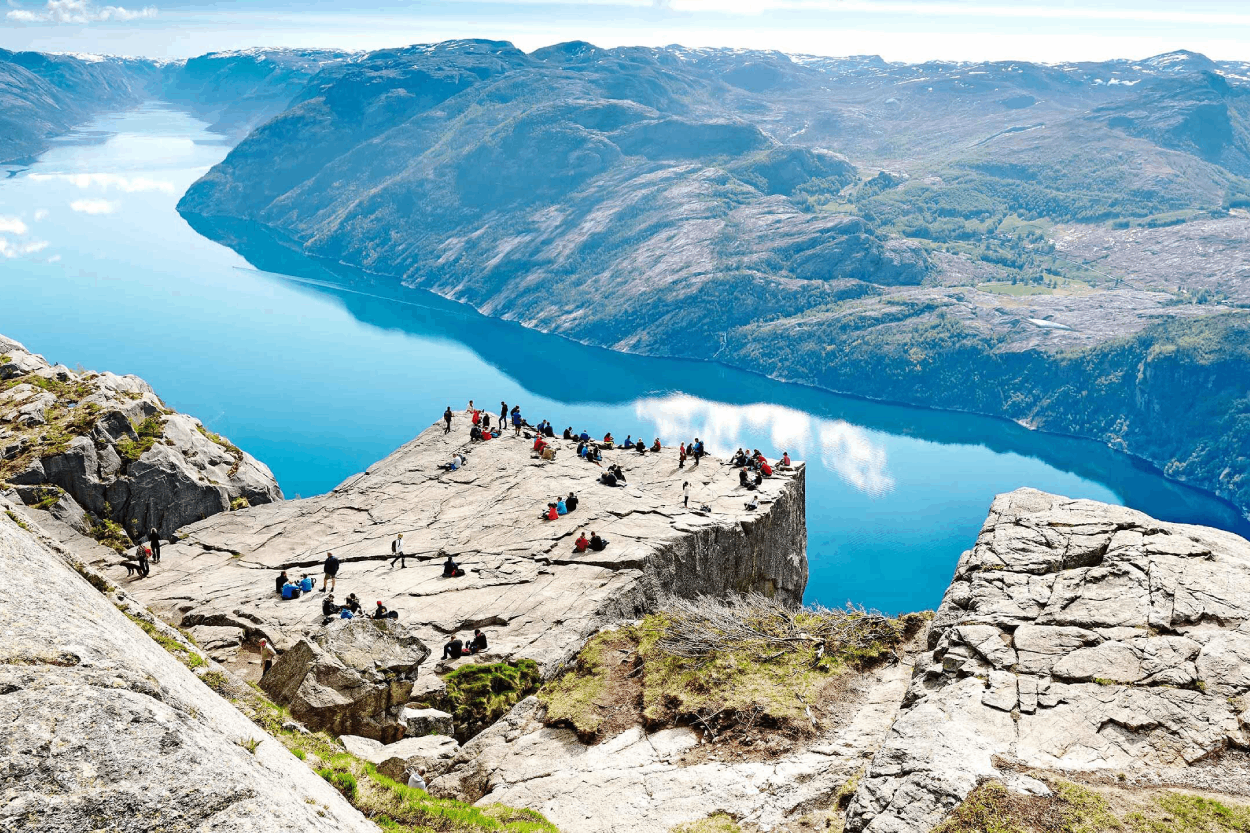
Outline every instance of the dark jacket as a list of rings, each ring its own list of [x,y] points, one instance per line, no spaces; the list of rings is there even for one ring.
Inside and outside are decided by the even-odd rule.
[[[340,563],[337,557],[331,555],[326,558],[324,565],[324,572],[327,577],[336,577]]]

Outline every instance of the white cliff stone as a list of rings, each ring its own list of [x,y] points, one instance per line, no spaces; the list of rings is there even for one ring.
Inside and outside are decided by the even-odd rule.
[[[377,831],[376,827],[345,802],[341,795],[207,686],[145,634],[44,544],[0,511],[0,574],[4,575],[6,603],[0,604],[0,683],[9,719],[0,722],[0,746],[5,764],[0,770],[0,829],[17,833],[59,831],[178,829],[200,833],[325,833]],[[36,530],[21,508],[0,499],[0,507]]]
[[[1004,777],[995,760],[1051,770],[1111,770],[1183,782],[1193,764],[1250,742],[1245,712],[1250,686],[1250,542],[1219,530],[1160,522],[1133,510],[1024,489],[997,498],[974,548],[963,555],[929,633],[930,652],[920,657],[903,709],[861,782],[848,810],[847,830],[853,833],[927,833],[985,777]]]
[[[759,591],[797,605],[807,581],[803,467],[766,479],[758,492],[741,489],[736,470],[712,458],[679,469],[675,448],[656,454],[622,450],[604,451],[604,469],[575,457],[575,443],[555,438],[555,461],[532,459],[532,439],[507,435],[484,443],[468,442],[468,417],[458,413],[449,434],[440,422],[383,460],[324,495],[219,514],[180,530],[178,544],[165,547],[159,571],[125,586],[171,623],[237,625],[285,650],[322,626],[321,591],[283,602],[273,591],[279,570],[320,576],[328,550],[342,561],[334,592],[338,604],[354,591],[369,613],[380,600],[438,655],[452,632],[470,639],[473,628],[484,628],[491,643],[486,659],[531,658],[548,673],[562,666],[599,627],[652,610],[661,595]],[[553,522],[538,519],[547,502],[572,492],[580,496],[579,508]],[[574,542],[581,531],[596,531],[610,542],[604,551],[574,552]],[[629,483],[623,487],[603,486],[598,478],[612,462],[622,465]],[[466,569],[463,578],[443,578],[441,564],[449,554]],[[403,532],[407,567],[392,563],[391,544]],[[439,468],[458,450],[466,453],[468,464],[454,473]],[[682,507],[682,481],[694,487],[690,509]],[[759,498],[758,509],[745,508],[750,497]],[[116,581],[128,582],[123,572],[113,571]],[[711,512],[699,512],[695,504],[709,504]],[[465,657],[445,667],[477,660]]]

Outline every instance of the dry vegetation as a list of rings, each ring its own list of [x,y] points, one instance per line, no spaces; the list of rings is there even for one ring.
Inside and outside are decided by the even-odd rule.
[[[860,608],[790,610],[763,597],[754,595],[738,599],[671,600],[662,611],[634,624],[598,634],[589,641],[570,670],[539,691],[551,723],[572,727],[586,743],[601,740],[639,723],[651,730],[680,725],[694,726],[711,740],[728,740],[765,756],[784,751],[792,740],[816,734],[848,671],[862,671],[896,658],[901,647],[925,625],[927,617],[918,613],[892,619]]]
[[[1021,795],[1010,792],[999,782],[991,781],[981,785],[935,829],[934,833],[1250,833],[1250,806],[1190,793],[1161,789],[1131,789],[1081,785],[1052,776],[1042,775],[1053,793],[1048,796]]]

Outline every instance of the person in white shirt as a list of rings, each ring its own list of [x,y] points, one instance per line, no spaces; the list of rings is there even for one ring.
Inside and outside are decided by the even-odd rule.
[[[389,566],[394,567],[396,560],[400,562],[401,569],[406,567],[404,550],[403,549],[403,534],[399,533],[394,541],[392,545],[392,551],[394,555]]]
[[[417,769],[410,771],[407,786],[411,788],[426,790],[428,789],[424,777],[425,772],[424,768],[417,767]]]

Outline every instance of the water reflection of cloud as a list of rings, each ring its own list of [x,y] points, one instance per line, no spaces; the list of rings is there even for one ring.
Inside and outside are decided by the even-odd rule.
[[[57,174],[31,174],[30,179],[37,181],[50,181],[67,182],[81,189],[98,188],[105,190],[113,189],[128,193],[157,191],[170,194],[176,193],[175,184],[170,181],[141,176],[129,177],[117,174],[107,173],[61,173]]]
[[[633,405],[638,418],[652,421],[664,444],[674,444],[700,437],[712,453],[725,456],[741,447],[750,448],[760,441],[749,437],[767,433],[773,448],[761,449],[768,456],[778,456],[787,449],[795,459],[810,460],[814,457],[850,486],[871,496],[880,496],[892,491],[896,482],[889,473],[886,450],[864,429],[841,420],[822,419],[792,408],[762,403],[733,405],[705,400],[683,394],[641,399]]]
[[[101,199],[85,199],[72,201],[69,205],[73,211],[92,215],[111,214],[117,209],[117,203]]]
[[[19,235],[24,235],[28,230],[27,226],[19,217],[7,216],[0,216],[0,233],[5,233]]]

